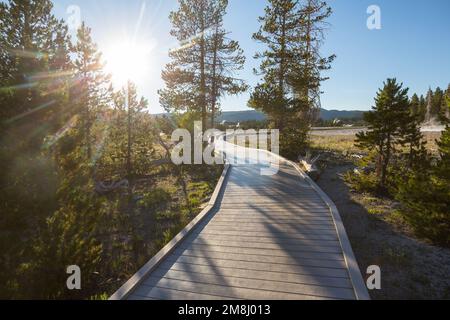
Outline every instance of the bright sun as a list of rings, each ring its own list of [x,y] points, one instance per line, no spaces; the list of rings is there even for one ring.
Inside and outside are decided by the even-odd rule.
[[[139,81],[148,71],[151,47],[150,46],[133,44],[131,43],[124,42],[113,45],[107,50],[106,50],[104,55],[106,64],[106,71],[110,74],[115,85],[122,86],[126,84],[128,80],[133,81]]]

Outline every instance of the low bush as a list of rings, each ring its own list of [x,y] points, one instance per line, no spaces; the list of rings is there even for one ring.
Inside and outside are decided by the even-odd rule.
[[[378,181],[377,177],[375,173],[363,173],[347,172],[344,177],[346,181],[353,190],[359,193],[376,193],[378,190]]]
[[[138,202],[138,204],[141,208],[150,209],[154,209],[159,207],[164,204],[168,203],[171,199],[171,194],[167,191],[163,189],[159,188],[157,188],[148,193],[144,194],[143,198]]]

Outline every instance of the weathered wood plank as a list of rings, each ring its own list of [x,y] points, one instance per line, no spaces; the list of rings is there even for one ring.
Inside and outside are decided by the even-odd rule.
[[[272,281],[267,280],[242,278],[227,277],[226,279],[220,275],[212,275],[170,270],[171,271],[155,273],[152,279],[143,284],[151,286],[159,283],[158,278],[162,279],[175,280],[199,283],[211,285],[227,286],[238,289],[253,289],[273,292],[293,294],[309,295],[342,299],[354,299],[355,297],[352,288],[338,288],[328,286],[327,282],[322,278],[322,282],[318,285],[310,285]]]
[[[210,259],[252,262],[270,263],[274,264],[295,265],[311,266],[329,268],[346,268],[344,260],[328,260],[310,259],[290,257],[280,257],[256,255],[250,255],[235,253],[221,253],[207,250],[177,249],[176,254],[192,257],[202,257]]]
[[[236,223],[243,227],[257,227],[269,225],[276,228],[281,227],[290,227],[310,229],[317,230],[335,230],[335,227],[333,223],[329,221],[309,222],[285,222],[273,220],[274,221],[260,221],[262,222],[254,221],[248,221],[250,222],[242,221],[224,221],[212,220],[209,225],[212,226],[222,226],[227,227],[232,225],[236,225]]]
[[[246,241],[245,244],[240,241],[224,241],[212,238],[196,238],[192,240],[190,239],[186,239],[186,243],[191,244],[200,244],[208,246],[216,246],[239,247],[255,248],[266,249],[285,250],[289,251],[309,251],[329,253],[340,253],[341,249],[339,243],[321,243],[299,244],[285,243],[273,241],[271,243],[263,242],[254,242]]]
[[[204,294],[186,291],[163,287],[155,287],[149,288],[144,286],[145,290],[136,290],[136,292],[127,299],[132,300],[234,300],[239,298],[220,296],[208,294]]]
[[[331,240],[313,239],[290,238],[288,237],[278,238],[274,238],[269,236],[261,237],[244,237],[240,235],[220,235],[208,233],[200,233],[196,235],[193,234],[192,236],[198,239],[209,240],[222,241],[220,242],[237,241],[243,243],[249,242],[256,243],[284,244],[297,245],[303,245],[316,244],[322,246],[340,246],[339,242],[337,238]]]
[[[202,265],[212,265],[220,267],[229,267],[242,268],[261,271],[268,271],[286,273],[291,273],[312,275],[347,278],[348,274],[346,269],[338,268],[329,268],[317,267],[284,265],[267,263],[239,261],[241,262],[226,260],[216,260],[212,261],[203,257],[191,257],[181,256],[177,258],[172,256],[166,259],[169,262],[173,262]]]
[[[270,232],[275,235],[279,233],[289,233],[308,234],[312,234],[321,235],[319,234],[331,235],[335,234],[335,230],[331,229],[320,229],[308,227],[298,226],[293,226],[283,225],[279,226],[263,225],[252,227],[254,226],[241,226],[238,224],[234,225],[225,226],[211,225],[207,225],[204,230],[214,230],[221,231],[225,230],[242,231],[258,231],[264,233]]]
[[[248,217],[257,216],[269,216],[274,218],[281,217],[299,217],[297,218],[306,217],[322,217],[331,218],[330,211],[326,209],[314,210],[294,209],[290,210],[282,209],[270,209],[259,208],[256,210],[253,208],[227,208],[225,207],[220,209],[218,216],[224,216],[229,215],[234,216],[238,215],[241,216],[250,216]]]
[[[220,246],[207,246],[200,244],[180,244],[179,248],[186,249],[201,250],[218,252],[225,253],[244,253],[250,255],[260,255],[278,257],[283,257],[290,256],[300,258],[304,258],[330,260],[344,260],[344,259],[341,253],[330,253],[302,251],[291,252],[287,252],[282,250],[264,249],[252,248],[246,248],[242,246],[238,247]]]
[[[272,238],[274,233],[268,232],[266,233],[254,231],[235,231],[229,230],[217,231],[208,229],[204,229],[196,232],[197,234],[201,232],[202,234],[207,235],[211,235],[219,237],[222,236],[242,237],[244,242],[246,237],[255,238],[257,239],[262,238]],[[310,234],[302,233],[304,234],[294,233],[278,233],[277,238],[281,240],[284,239],[305,239],[316,240],[314,239],[321,240],[338,240],[337,235],[333,234],[326,235],[324,234]]]
[[[136,292],[136,294],[148,296],[148,293],[155,289],[155,287],[162,288],[167,288],[186,291],[205,295],[210,295],[223,296],[236,299],[257,300],[303,300],[330,299],[330,297],[323,297],[308,295],[295,294],[279,292],[267,291],[256,289],[239,288],[235,287],[209,284],[199,283],[187,281],[174,280],[155,277],[151,276]]]
[[[315,285],[325,284],[330,287],[353,288],[349,278],[327,277],[323,277],[314,275],[310,275],[286,273],[282,273],[267,271],[250,270],[244,269],[224,267],[197,265],[178,263],[165,263],[157,270],[159,275],[164,274],[170,270],[201,274],[210,274],[223,277],[224,278],[230,277],[281,282],[292,283]]]
[[[211,220],[211,224],[216,222],[221,223],[259,223],[257,224],[276,222],[282,224],[291,224],[310,223],[317,224],[324,223],[328,223],[332,224],[333,222],[331,218],[325,217],[278,217],[256,216],[251,217],[245,216],[225,216],[218,214]]]

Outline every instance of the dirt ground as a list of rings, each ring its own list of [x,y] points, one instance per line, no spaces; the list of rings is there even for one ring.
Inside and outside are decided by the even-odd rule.
[[[320,186],[332,199],[338,207],[362,273],[365,277],[368,265],[378,265],[381,269],[381,275],[382,289],[370,291],[372,299],[450,299],[450,249],[436,247],[416,238],[408,227],[394,211],[398,204],[388,199],[381,199],[355,193],[351,191],[344,181],[343,174],[349,170],[353,170],[354,166],[351,161],[334,161],[328,165],[317,182]]]

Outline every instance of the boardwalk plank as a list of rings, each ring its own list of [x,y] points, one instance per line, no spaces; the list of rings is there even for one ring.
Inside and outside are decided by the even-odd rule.
[[[196,244],[180,244],[179,248],[186,249],[191,248],[194,250],[205,250],[224,253],[239,253],[268,256],[279,257],[293,256],[292,257],[304,258],[330,260],[343,260],[343,257],[341,253],[331,253],[315,252],[305,251],[287,252],[283,250],[264,249],[252,248],[247,248],[243,246],[236,247],[224,246],[208,246]]]
[[[226,278],[231,277],[249,279],[273,281],[292,283],[315,285],[321,285],[325,283],[329,287],[352,288],[352,284],[348,278],[330,277],[323,277],[310,275],[287,273],[282,273],[266,271],[251,270],[239,268],[235,268],[212,266],[197,265],[178,263],[164,263],[156,272],[161,275],[170,270],[187,272],[187,273],[210,274]]]
[[[310,285],[272,281],[267,280],[229,277],[225,278],[220,275],[212,275],[170,270],[171,271],[155,273],[150,281],[146,282],[145,285],[153,285],[158,282],[158,278],[162,279],[175,280],[199,283],[211,285],[228,286],[235,288],[263,290],[264,291],[269,291],[278,294],[288,293],[289,294],[298,294],[343,299],[355,299],[354,294],[352,289],[331,287],[324,281],[319,285]]]
[[[345,262],[342,260],[326,260],[312,259],[289,257],[280,257],[256,255],[251,255],[235,253],[223,253],[206,250],[200,250],[186,249],[188,250],[177,249],[175,254],[191,257],[202,257],[213,260],[227,260],[236,261],[269,263],[273,264],[296,265],[320,267],[331,268],[346,268]]]
[[[256,289],[239,288],[235,287],[209,284],[199,283],[188,281],[184,281],[161,278],[151,276],[144,285],[141,286],[136,292],[136,294],[148,296],[148,293],[152,291],[155,287],[162,288],[167,288],[186,291],[205,295],[210,295],[223,296],[236,299],[259,300],[303,300],[307,299],[309,300],[330,299],[327,297],[322,297],[310,295],[295,294],[279,292],[267,291]]]
[[[311,275],[335,277],[347,278],[348,274],[346,269],[333,268],[313,267],[297,265],[296,266],[275,264],[256,262],[252,262],[224,260],[210,260],[204,257],[189,257],[185,256],[175,257],[172,256],[166,259],[169,262],[173,262],[202,265],[210,265],[211,263],[215,266],[222,267],[236,267],[249,269],[253,270],[264,271],[281,272]]]

